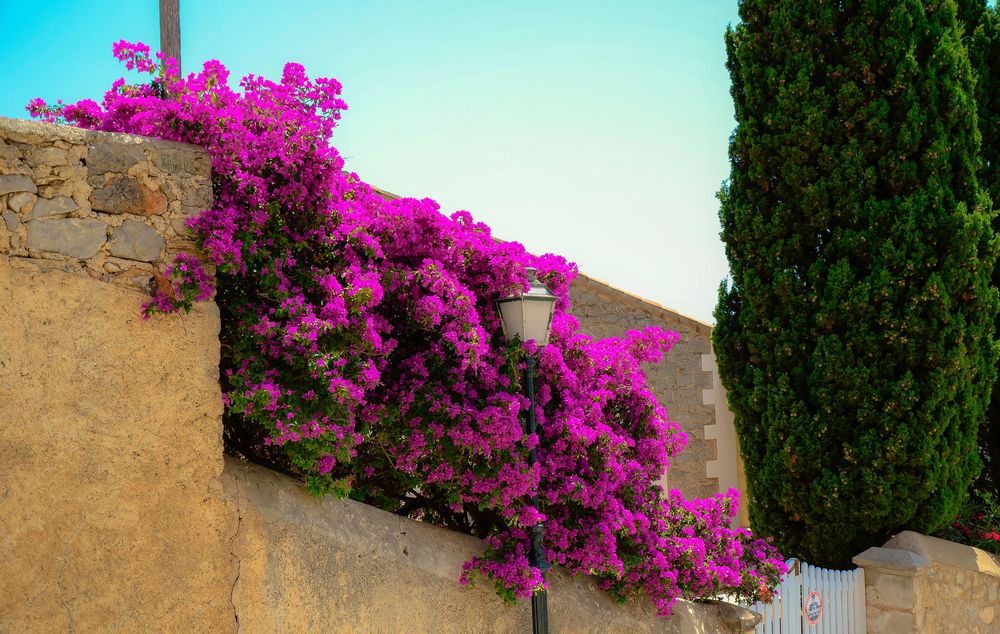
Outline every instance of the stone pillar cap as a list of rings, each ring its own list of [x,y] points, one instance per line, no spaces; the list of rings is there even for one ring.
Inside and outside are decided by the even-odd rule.
[[[906,550],[878,547],[872,547],[851,559],[855,565],[867,569],[875,569],[882,572],[888,572],[904,576],[916,576],[929,566],[929,560],[922,556]]]

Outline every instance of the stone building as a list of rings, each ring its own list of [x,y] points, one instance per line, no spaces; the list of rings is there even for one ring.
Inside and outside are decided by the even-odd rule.
[[[734,487],[742,493],[745,489],[732,415],[728,408],[725,391],[720,382],[711,343],[712,326],[581,273],[570,288],[571,311],[578,319],[584,331],[594,337],[619,337],[628,330],[654,326],[675,331],[680,335],[680,340],[659,365],[647,369],[647,378],[671,419],[679,423],[689,440],[688,447],[673,460],[665,479],[666,487],[679,489],[688,497],[707,497]],[[745,501],[742,496],[738,520],[741,526],[748,526]]]

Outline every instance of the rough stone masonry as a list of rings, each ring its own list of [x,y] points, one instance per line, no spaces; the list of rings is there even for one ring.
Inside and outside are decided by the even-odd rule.
[[[177,253],[194,250],[184,221],[212,205],[211,165],[208,153],[196,147],[138,136],[91,132],[72,127],[0,118],[0,251],[10,257],[11,267],[73,272],[111,283],[148,291],[155,271],[163,271]]]

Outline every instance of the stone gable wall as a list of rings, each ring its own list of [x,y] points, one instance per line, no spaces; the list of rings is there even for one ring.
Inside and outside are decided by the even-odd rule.
[[[662,363],[647,370],[647,377],[659,400],[664,405],[671,420],[678,422],[689,439],[689,446],[673,460],[666,477],[667,487],[680,489],[687,497],[707,497],[720,492],[719,478],[708,476],[706,464],[717,459],[716,440],[706,438],[706,427],[716,423],[715,406],[705,403],[705,392],[713,389],[712,373],[703,369],[703,356],[711,354],[711,326],[639,298],[597,280],[580,274],[570,288],[571,312],[579,320],[582,331],[594,337],[620,337],[628,330],[654,326],[679,332],[680,340],[665,357]]]
[[[736,435],[725,392],[720,383],[711,344],[712,326],[636,296],[581,273],[570,287],[571,312],[579,321],[583,332],[595,338],[621,337],[627,330],[655,326],[676,331],[682,337],[661,364],[647,369],[647,376],[660,402],[664,405],[671,420],[677,421],[688,437],[689,445],[672,463],[663,481],[664,487],[680,489],[687,498],[712,496],[733,487],[744,493],[745,484]],[[749,501],[745,495],[741,497],[739,513],[735,521],[742,526],[749,526],[747,507]],[[399,195],[375,187],[377,193],[387,199],[398,199]]]

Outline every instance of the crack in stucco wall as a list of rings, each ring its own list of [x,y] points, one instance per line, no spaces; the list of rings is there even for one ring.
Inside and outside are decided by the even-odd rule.
[[[72,612],[65,598],[65,589],[62,584],[62,576],[67,564],[67,560],[64,555],[61,566],[56,578],[56,584],[59,591],[59,598],[62,606],[65,610],[67,615],[67,632],[71,634],[74,630],[74,620]]]
[[[235,563],[235,575],[231,586],[229,600],[233,613],[235,624],[235,632],[240,632],[241,624],[240,626],[239,611],[235,602],[235,595],[242,571],[242,560],[235,550],[234,545],[241,533],[243,521],[243,513],[241,503],[242,493],[239,481],[237,478],[236,483],[236,493],[234,497],[234,503],[236,507],[237,518],[235,531],[229,540],[229,552]]]

